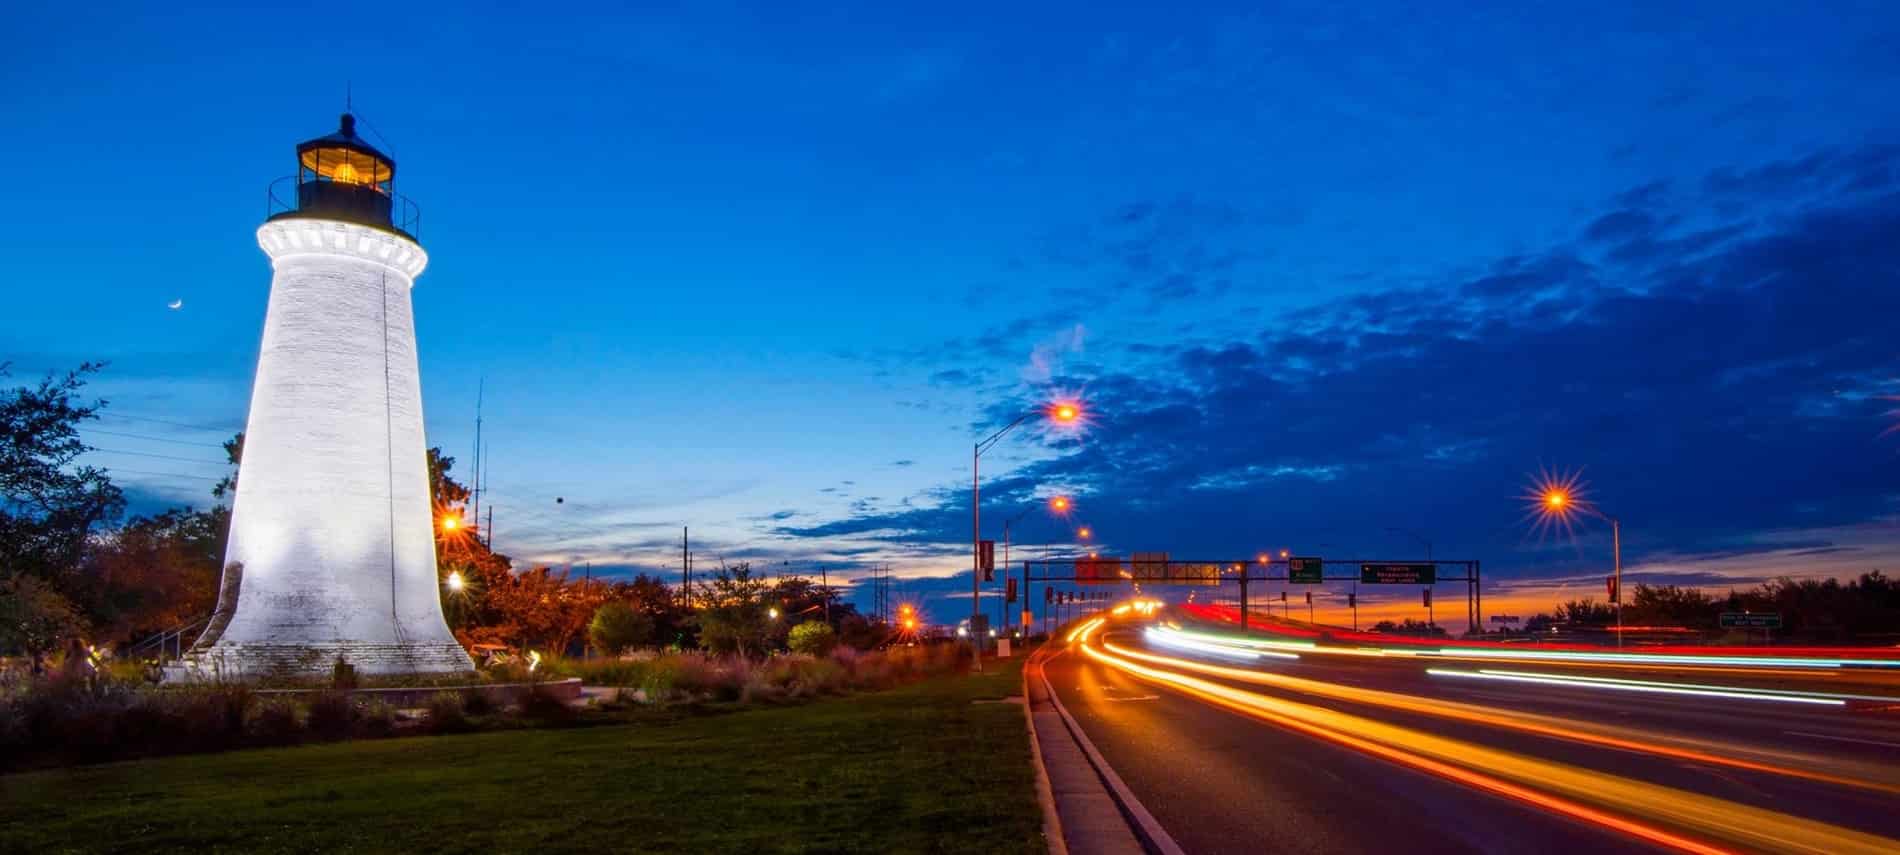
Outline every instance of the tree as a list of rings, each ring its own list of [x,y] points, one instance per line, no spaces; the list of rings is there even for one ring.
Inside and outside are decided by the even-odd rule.
[[[1574,600],[1560,605],[1557,610],[1557,615],[1561,620],[1575,625],[1592,626],[1605,626],[1615,623],[1615,610],[1610,604],[1597,602],[1590,597],[1580,601]]]
[[[212,495],[219,500],[235,496],[238,476],[237,468],[241,466],[241,460],[246,432],[238,431],[232,438],[222,443],[229,463],[235,469],[217,483],[212,490]]]
[[[83,620],[69,601],[45,581],[30,575],[17,575],[0,581],[0,652],[28,654],[32,659],[36,673],[41,670],[44,656],[58,647],[62,640],[75,636],[84,630]]]
[[[1448,637],[1448,633],[1443,627],[1409,618],[1405,618],[1402,623],[1396,623],[1390,620],[1383,620],[1373,625],[1372,631],[1379,633],[1434,637]]]
[[[447,475],[455,463],[455,458],[444,455],[440,447],[432,447],[427,450],[427,463],[433,504],[437,509],[446,510],[453,509],[459,512],[471,497],[471,489]]]
[[[642,573],[627,581],[613,583],[609,592],[610,597],[627,602],[631,607],[645,615],[652,623],[652,641],[663,646],[689,647],[696,644],[696,625],[691,614],[680,601],[675,592],[659,579]]]
[[[703,583],[697,592],[700,605],[698,616],[701,646],[713,652],[757,656],[765,652],[772,627],[768,614],[768,584],[765,579],[753,576],[748,562],[730,566],[721,566],[709,583]]]
[[[34,386],[17,387],[0,395],[0,577],[22,574],[35,575],[60,589],[79,565],[94,528],[115,519],[124,507],[123,495],[102,470],[76,463],[80,455],[92,449],[79,438],[79,424],[96,418],[104,401],[84,402],[77,399],[87,377],[103,366],[86,362],[62,377],[49,375]],[[8,376],[7,365],[0,362],[0,377]]]
[[[208,614],[217,602],[230,510],[218,505],[204,512],[185,507],[134,518],[122,527],[96,539],[84,563],[83,571],[72,587],[75,603],[84,610],[103,642],[122,643],[188,623]]]
[[[1633,587],[1624,618],[1626,623],[1635,625],[1654,624],[1677,625],[1699,629],[1713,629],[1718,621],[1718,604],[1713,598],[1696,589],[1676,586],[1653,586],[1639,583]]]
[[[590,640],[596,648],[609,655],[617,655],[629,649],[647,644],[652,637],[653,623],[650,617],[623,600],[610,600],[595,611],[588,628]]]
[[[789,633],[788,646],[793,652],[817,656],[828,655],[837,643],[837,634],[829,624],[819,621],[810,621],[796,625]]]
[[[489,643],[542,650],[557,654],[565,653],[587,628],[596,610],[607,598],[608,586],[600,582],[570,582],[565,571],[559,572],[544,566],[516,574],[493,560],[480,563],[481,576],[474,596],[478,599],[465,622],[454,629],[464,644]]]

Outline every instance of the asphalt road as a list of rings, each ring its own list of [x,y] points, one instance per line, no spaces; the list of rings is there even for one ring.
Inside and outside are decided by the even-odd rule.
[[[1900,851],[1900,733],[1900,718],[1857,710],[1722,698],[1634,694],[1572,687],[1457,680],[1426,673],[1446,663],[1407,659],[1306,656],[1241,664],[1146,645],[1137,627],[1113,625],[1091,640],[1097,651],[1142,652],[1295,679],[1288,685],[1269,685],[1147,661],[1143,664],[1256,696],[1289,701],[1322,715],[1346,714],[1451,741],[1568,769],[1668,788],[1670,795],[1603,811],[1610,819],[1574,816],[1284,725],[1272,715],[1236,712],[1197,694],[1102,661],[1072,646],[1045,665],[1051,686],[1106,759],[1177,843],[1189,852],[1617,852],[1671,849],[1614,826],[1623,817],[1725,850]],[[1617,747],[1393,706],[1397,696],[1520,713],[1635,737],[1634,747]],[[1707,829],[1750,825],[1767,815],[1784,815],[1869,834],[1848,842],[1781,828],[1780,837],[1723,837]],[[1734,765],[1642,750],[1648,745],[1698,746]],[[1721,799],[1716,820],[1686,820],[1711,803],[1675,800],[1674,792]],[[1572,669],[1591,675],[1683,680],[1683,675]]]

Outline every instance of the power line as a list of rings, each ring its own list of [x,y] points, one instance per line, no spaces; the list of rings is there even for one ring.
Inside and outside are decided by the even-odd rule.
[[[230,465],[225,461],[209,461],[201,459],[151,453],[100,448],[89,448],[89,452],[127,455],[208,465],[223,466]]]
[[[172,439],[161,437],[99,429],[85,429],[84,433],[90,433],[143,440],[201,447],[222,448],[222,444],[195,441]]]
[[[131,415],[122,412],[103,410],[96,415],[103,418],[108,417],[155,423],[196,430],[214,431],[223,432],[233,430],[229,425],[215,425],[194,424],[153,417]]]
[[[171,473],[113,467],[107,467],[109,472],[141,475],[155,477],[180,478],[205,481],[216,483],[223,479],[180,473]]]

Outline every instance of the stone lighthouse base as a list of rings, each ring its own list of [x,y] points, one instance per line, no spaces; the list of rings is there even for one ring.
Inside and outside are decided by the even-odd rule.
[[[167,681],[203,681],[310,678],[330,676],[339,657],[362,675],[415,674],[471,674],[475,669],[469,656],[458,643],[377,643],[351,642],[276,644],[221,642],[203,650],[189,652],[178,664],[166,668]]]

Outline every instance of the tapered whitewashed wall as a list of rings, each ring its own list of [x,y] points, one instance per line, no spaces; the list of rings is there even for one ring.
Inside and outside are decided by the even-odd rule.
[[[274,274],[247,426],[226,562],[226,592],[236,580],[234,607],[226,601],[187,661],[192,670],[230,673],[323,672],[340,656],[367,674],[468,671],[473,664],[445,625],[438,586],[418,368],[410,291],[428,259],[417,243],[385,230],[323,219],[289,218],[268,222],[258,230],[259,243],[272,260]]]

